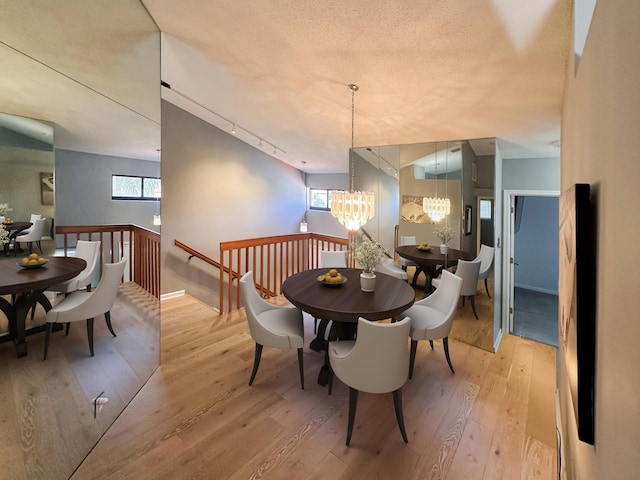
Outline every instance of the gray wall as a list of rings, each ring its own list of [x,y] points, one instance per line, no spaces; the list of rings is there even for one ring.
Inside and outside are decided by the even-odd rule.
[[[160,166],[159,162],[93,154],[68,150],[56,149],[55,154],[55,216],[55,226],[70,225],[92,225],[130,223],[146,228],[157,231],[159,227],[153,226],[153,215],[158,212],[159,202],[111,200],[112,174],[160,177]]]
[[[164,201],[162,207],[162,294],[182,290],[211,305],[219,306],[218,271],[211,266],[197,259],[187,262],[188,254],[174,246],[174,240],[178,240],[214,259],[219,259],[219,242],[298,232],[305,206],[303,175],[301,171],[289,166],[167,102],[162,102],[162,183]]]
[[[516,287],[557,295],[558,291],[559,226],[558,207],[558,197],[542,197],[529,196],[517,198],[522,203],[520,228],[515,235],[514,259],[517,264],[514,270],[514,282]]]
[[[559,191],[560,187],[560,157],[555,158],[506,159],[503,160],[502,170],[503,189],[538,190]]]
[[[49,236],[51,220],[54,214],[54,206],[41,204],[40,173],[51,173],[54,169],[54,156],[50,146],[50,151],[38,150],[5,146],[0,146],[0,203],[8,203],[13,210],[5,216],[16,221],[29,221],[31,214],[39,214],[47,219],[44,236]]]

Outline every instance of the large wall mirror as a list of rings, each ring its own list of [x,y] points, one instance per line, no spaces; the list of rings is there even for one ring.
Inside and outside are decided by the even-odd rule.
[[[56,252],[51,220],[57,225],[79,225],[131,223],[151,228],[159,206],[148,202],[129,209],[110,201],[111,174],[160,176],[160,34],[140,0],[119,0],[115,2],[68,1],[29,5],[19,2],[3,2],[0,23],[0,144],[0,203],[8,203],[12,209],[8,215],[16,221],[27,220],[32,212],[47,217],[46,241],[42,245],[46,256]],[[0,441],[3,451],[0,463],[3,478],[68,478],[159,365],[159,302],[144,307],[144,313],[125,310],[117,314],[121,321],[117,339],[97,346],[106,361],[87,355],[86,330],[80,323],[73,327],[69,338],[55,333],[56,350],[51,350],[46,361],[42,360],[44,334],[28,336],[29,355],[18,359],[12,343],[0,343]],[[92,399],[103,390],[109,390],[109,400],[95,416]],[[144,319],[144,327],[129,329],[137,318]],[[7,320],[0,312],[0,336]],[[140,339],[144,334],[147,343],[140,349]],[[3,255],[1,261],[16,261]]]
[[[495,237],[495,138],[467,139],[404,145],[360,147],[355,149],[354,174],[355,189],[370,190],[376,194],[376,216],[363,227],[384,245],[387,250],[393,253],[395,225],[400,236],[415,236],[418,243],[441,244],[434,232],[437,225],[446,224],[456,230],[456,236],[448,244],[453,248],[462,250],[475,258],[482,244],[494,247]],[[488,298],[481,282],[476,299],[479,320],[465,314],[454,326],[451,337],[489,351],[493,349],[494,331],[493,275],[488,282],[492,297]],[[451,213],[437,224],[422,209],[422,198],[435,195],[449,197],[451,204]]]

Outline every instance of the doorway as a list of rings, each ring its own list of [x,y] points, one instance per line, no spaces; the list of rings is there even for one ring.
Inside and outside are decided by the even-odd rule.
[[[513,191],[505,194],[505,203],[509,211],[509,221],[505,238],[507,259],[505,263],[507,269],[506,282],[508,302],[506,332],[553,346],[558,346],[558,257],[559,253],[558,192],[533,192]]]

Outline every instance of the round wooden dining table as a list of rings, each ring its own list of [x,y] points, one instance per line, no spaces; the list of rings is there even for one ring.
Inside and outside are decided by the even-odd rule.
[[[457,265],[458,260],[472,260],[471,255],[464,251],[450,248],[447,254],[441,253],[440,248],[434,246],[427,250],[421,250],[415,245],[406,245],[395,248],[398,255],[414,262],[418,265],[412,279],[412,284],[415,289],[416,281],[420,273],[424,272],[426,276],[425,289],[427,294],[431,292],[431,280],[437,276],[441,270]]]
[[[0,295],[11,295],[13,301],[0,297],[0,309],[7,317],[9,321],[9,333],[0,337],[0,343],[14,340],[17,356],[22,357],[27,355],[27,349],[26,336],[44,331],[45,325],[38,325],[27,329],[26,322],[27,313],[36,303],[40,303],[47,312],[52,306],[44,292],[49,287],[70,279],[79,274],[86,266],[86,261],[80,258],[72,257],[47,257],[48,262],[39,268],[25,269],[19,265],[20,261],[14,258],[0,260]]]
[[[317,278],[329,270],[325,268],[302,271],[287,278],[283,283],[282,290],[284,297],[295,306],[319,319],[320,323],[316,338],[310,343],[310,348],[316,351],[327,351],[327,345],[330,340],[354,338],[357,322],[360,317],[373,321],[397,317],[414,304],[415,292],[408,283],[395,277],[376,272],[376,284],[374,292],[363,292],[360,287],[360,277],[361,269],[347,268],[336,268],[348,280],[343,284],[337,286],[322,284]],[[325,364],[322,368],[318,378],[318,384],[326,385],[329,373],[328,356],[325,355]],[[327,340],[325,340],[326,328],[331,324]]]
[[[13,222],[9,223],[4,223],[2,224],[9,234],[9,242],[4,245],[4,252],[6,256],[10,255],[9,248],[11,240],[15,240],[15,237],[23,231],[32,226],[32,222]],[[14,242],[14,249],[18,247]]]

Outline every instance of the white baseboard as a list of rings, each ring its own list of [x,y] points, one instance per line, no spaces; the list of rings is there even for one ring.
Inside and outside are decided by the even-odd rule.
[[[185,294],[185,290],[180,290],[178,291],[172,292],[160,295],[160,301],[164,300],[177,297],[184,296]]]
[[[501,342],[502,336],[502,329],[500,329],[497,334],[496,339],[494,343],[493,348],[494,353],[498,351],[499,346]]]

